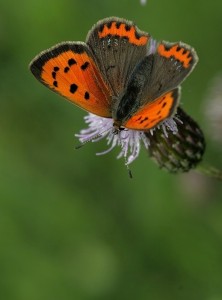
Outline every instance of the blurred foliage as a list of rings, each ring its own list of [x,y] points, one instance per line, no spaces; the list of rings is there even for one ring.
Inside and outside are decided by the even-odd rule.
[[[105,156],[95,157],[95,153],[106,148],[105,142],[92,143],[75,152],[74,147],[78,142],[73,135],[85,126],[83,120],[84,112],[67,102],[38,83],[28,70],[28,64],[37,53],[61,41],[68,40],[84,40],[88,31],[95,22],[105,17],[114,15],[132,20],[143,30],[149,31],[155,39],[174,41],[181,40],[195,47],[200,58],[199,65],[183,85],[182,102],[184,109],[192,115],[206,133],[207,145],[206,160],[218,167],[222,167],[221,146],[212,141],[207,119],[203,115],[204,106],[203,99],[209,82],[221,68],[221,23],[222,1],[211,1],[148,1],[146,6],[141,6],[139,0],[106,1],[54,0],[22,1],[9,0],[0,2],[0,162],[0,299],[9,300],[112,299],[186,299],[217,300],[222,299],[222,186],[220,182],[192,173],[175,176],[159,170],[143,150],[137,161],[131,167],[135,179],[129,180],[123,161],[116,160],[117,149]]]

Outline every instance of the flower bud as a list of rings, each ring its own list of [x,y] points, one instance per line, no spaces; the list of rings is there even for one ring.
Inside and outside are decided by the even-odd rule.
[[[173,173],[186,172],[195,167],[201,160],[205,150],[205,141],[203,133],[197,123],[179,107],[177,111],[177,114],[174,119],[176,123],[178,130],[175,134],[175,132],[167,131],[167,135],[162,129],[146,132],[145,133],[150,143],[147,150],[152,159],[158,164],[160,168],[164,168]]]

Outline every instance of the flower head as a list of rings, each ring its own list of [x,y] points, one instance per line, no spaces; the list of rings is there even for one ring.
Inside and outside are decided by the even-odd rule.
[[[221,73],[217,75],[211,80],[208,90],[206,93],[205,101],[205,113],[208,123],[209,124],[208,129],[211,135],[214,140],[220,143],[222,143],[222,133],[221,135],[222,129],[222,73]]]
[[[146,2],[148,1],[144,0],[140,0],[141,5],[146,5]]]
[[[162,168],[174,173],[183,172],[189,171],[190,169],[195,168],[202,159],[205,149],[205,141],[203,133],[197,123],[189,116],[179,107],[177,111],[177,117],[174,118],[176,125],[178,131],[174,134],[170,133],[167,135],[160,131],[162,130],[155,130],[152,135],[149,131],[144,134],[149,138],[150,142],[148,152],[152,159]]]
[[[120,152],[117,158],[124,158],[127,165],[133,162],[138,156],[142,145],[146,148],[150,155],[157,163],[160,167],[164,167],[171,172],[186,171],[193,167],[201,160],[205,146],[203,135],[197,124],[180,109],[178,109],[178,113],[172,118],[166,120],[156,127],[147,131],[141,131],[126,129],[119,131],[118,133],[114,133],[113,124],[113,120],[108,118],[104,118],[91,114],[91,113],[84,117],[85,121],[88,125],[88,128],[81,130],[79,134],[76,134],[82,144],[89,140],[95,142],[105,138],[109,147],[108,149],[96,155],[102,155],[107,153],[117,146],[120,146]]]

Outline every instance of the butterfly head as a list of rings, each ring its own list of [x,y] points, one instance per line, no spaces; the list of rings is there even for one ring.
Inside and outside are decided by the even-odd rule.
[[[122,126],[122,122],[117,120],[114,120],[113,125],[113,133],[114,135],[118,134],[122,131],[125,130],[125,127]]]

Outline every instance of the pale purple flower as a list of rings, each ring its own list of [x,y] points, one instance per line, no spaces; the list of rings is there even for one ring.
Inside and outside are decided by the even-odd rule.
[[[222,73],[215,76],[210,83],[208,90],[206,93],[205,100],[205,114],[208,122],[208,129],[211,135],[214,140],[220,143],[222,143]]]
[[[141,5],[146,5],[146,2],[148,1],[144,0],[140,0]]]
[[[83,144],[88,141],[96,142],[104,138],[107,140],[107,145],[110,147],[104,151],[96,154],[98,155],[102,155],[107,153],[117,146],[119,146],[121,150],[117,158],[125,158],[125,164],[128,165],[134,161],[138,157],[141,147],[142,143],[147,150],[149,147],[150,141],[144,133],[143,131],[134,130],[126,129],[122,130],[117,133],[114,133],[113,123],[113,119],[100,117],[90,113],[84,117],[86,124],[88,124],[88,128],[80,130],[81,133],[74,135],[79,138],[79,141]],[[176,117],[167,119],[159,125],[151,129],[150,130],[151,136],[155,130],[161,130],[167,138],[168,132],[177,133],[177,126],[175,121]]]

